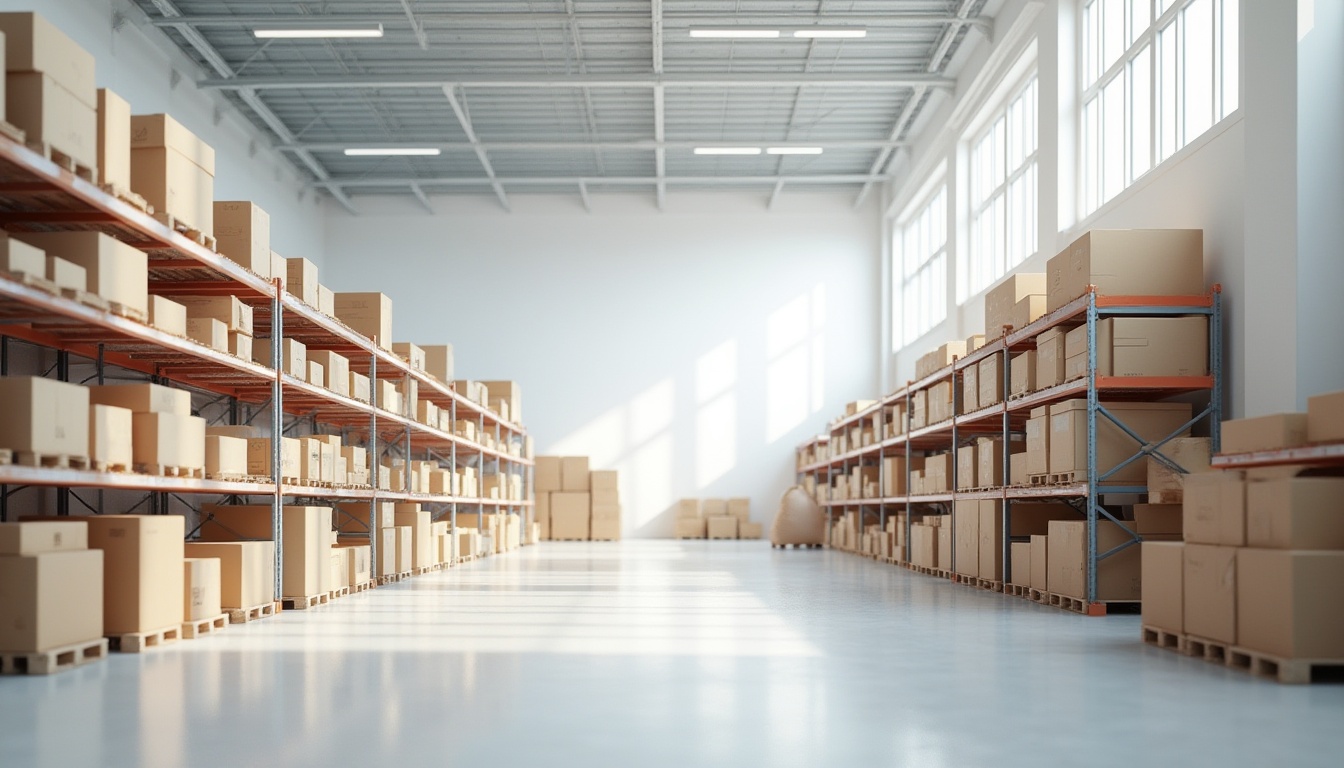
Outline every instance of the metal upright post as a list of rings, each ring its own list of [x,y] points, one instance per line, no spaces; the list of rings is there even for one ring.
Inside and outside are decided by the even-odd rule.
[[[912,424],[912,395],[908,381],[905,390],[905,418],[903,432],[905,436],[904,448],[906,461],[905,466],[906,481],[905,486],[905,529],[903,538],[905,542],[902,562],[906,563],[910,562],[909,552],[911,531],[912,509],[912,457],[913,451],[911,438]]]
[[[369,374],[371,384],[369,394],[370,410],[367,455],[371,477],[371,492],[368,531],[370,543],[370,577],[376,584],[379,572],[379,547],[378,506],[381,493],[381,463],[378,452],[377,410],[378,406],[377,367],[377,352],[371,352]]]
[[[1087,576],[1087,601],[1089,605],[1096,601],[1097,569],[1098,479],[1097,456],[1097,418],[1099,403],[1097,384],[1097,322],[1098,316],[1095,290],[1089,290],[1087,297],[1086,319],[1088,347],[1087,378],[1087,501],[1086,520],[1087,554],[1086,558]]]
[[[1011,503],[1007,490],[1011,480],[1011,428],[1008,407],[1010,388],[1010,371],[1011,357],[1007,340],[1008,332],[1003,334],[1003,348],[1000,366],[1001,374],[1001,392],[1002,425],[1001,432],[1002,439],[1001,492],[1001,558],[1002,568],[1001,581],[1007,585],[1011,575],[1011,545],[1010,541],[1011,525]]]
[[[270,361],[274,376],[272,384],[271,438],[271,477],[274,487],[272,502],[272,538],[275,543],[273,585],[274,598],[277,602],[283,598],[283,527],[282,523],[283,503],[282,451],[283,439],[283,367],[282,356],[283,334],[283,317],[280,282],[278,278],[273,280],[273,294],[271,298],[271,330]]]
[[[951,376],[952,394],[952,423],[951,454],[949,461],[951,468],[951,479],[949,493],[953,500],[948,509],[949,513],[955,512],[955,503],[959,487],[959,463],[958,459],[959,447],[958,415],[962,407],[961,388],[958,378],[957,361],[954,357]],[[954,521],[950,535],[952,550],[950,561],[954,573],[956,571],[957,533],[957,527]],[[937,565],[936,560],[934,564],[935,570]]]
[[[1224,394],[1222,348],[1223,335],[1222,320],[1222,286],[1216,283],[1213,288],[1211,314],[1209,326],[1210,330],[1209,352],[1210,356],[1210,372],[1213,380],[1210,407],[1210,432],[1211,454],[1216,455],[1221,451],[1221,426]]]

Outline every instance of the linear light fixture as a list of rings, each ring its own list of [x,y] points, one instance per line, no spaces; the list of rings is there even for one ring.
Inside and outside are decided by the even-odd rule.
[[[732,155],[737,156],[760,155],[762,150],[758,147],[697,147],[693,150],[695,155]]]
[[[689,32],[690,38],[723,39],[774,39],[781,37],[781,30],[772,29],[745,27],[699,28],[692,27]]]
[[[253,33],[257,39],[315,39],[338,38],[383,38],[383,28],[381,23],[370,26],[338,27],[333,28],[321,27],[298,27],[254,28]]]
[[[363,156],[437,156],[441,154],[441,150],[437,148],[348,148],[343,151],[346,156],[358,157]]]
[[[866,28],[858,27],[811,27],[794,30],[793,34],[794,38],[840,39],[865,38],[867,33]]]
[[[770,147],[766,149],[766,153],[772,155],[820,155],[824,151],[822,147],[803,147]]]

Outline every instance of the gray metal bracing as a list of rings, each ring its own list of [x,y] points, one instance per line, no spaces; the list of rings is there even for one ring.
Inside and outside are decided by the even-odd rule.
[[[267,0],[132,0],[149,19],[201,66],[201,86],[221,91],[282,150],[309,181],[355,213],[351,194],[401,194],[427,205],[428,196],[446,192],[494,194],[506,209],[511,190],[577,192],[584,198],[601,189],[645,189],[661,203],[671,187],[761,187],[775,202],[787,188],[820,183],[856,190],[858,203],[886,176],[896,149],[915,138],[912,129],[932,93],[953,89],[956,53],[970,42],[988,39],[993,21],[982,13],[983,0],[501,0],[340,0],[299,4]],[[375,39],[257,40],[254,28],[382,24],[385,36]],[[823,155],[696,156],[694,146],[821,146]],[[777,40],[691,39],[696,27],[767,26],[783,31]],[[344,148],[394,146],[440,147],[438,157],[346,157]],[[820,25],[865,27],[863,39],[795,39],[792,31]]]

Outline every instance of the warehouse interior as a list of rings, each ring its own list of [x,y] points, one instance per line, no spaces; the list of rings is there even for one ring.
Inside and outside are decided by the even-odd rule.
[[[1330,0],[366,0],[0,0],[5,67],[0,166],[0,765],[309,765],[358,762],[691,765],[1338,764],[1344,688],[1344,353],[1340,350],[1344,175],[1344,5]]]

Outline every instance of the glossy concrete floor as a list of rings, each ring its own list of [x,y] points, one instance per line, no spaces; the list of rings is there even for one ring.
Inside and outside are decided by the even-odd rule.
[[[294,612],[140,655],[114,655],[109,661],[48,678],[0,678],[0,766],[586,766],[1124,766],[1161,765],[1334,766],[1344,764],[1344,686],[1285,687],[1141,645],[1137,617],[1087,618],[967,588],[831,551],[774,551],[761,542],[627,542],[616,544],[549,544],[358,595],[309,612]]]

